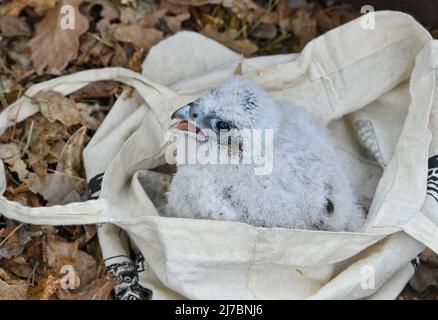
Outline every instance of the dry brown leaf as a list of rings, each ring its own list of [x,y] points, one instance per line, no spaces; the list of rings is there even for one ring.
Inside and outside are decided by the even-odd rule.
[[[116,67],[127,67],[129,63],[129,59],[126,52],[122,46],[118,43],[116,43],[115,48],[114,54],[111,59],[110,65]]]
[[[111,58],[114,54],[113,49],[100,41],[90,33],[85,33],[87,34],[82,35],[80,44],[78,57],[75,62],[75,64],[80,65],[88,63],[91,63],[95,65],[108,66]],[[97,27],[99,28],[99,23]]]
[[[157,22],[162,18],[163,18],[167,11],[166,9],[161,9],[154,11],[148,12],[143,9],[139,9],[133,10],[135,9],[129,7],[121,8],[120,20],[123,25],[136,25],[143,28],[154,28]]]
[[[17,173],[19,179],[22,183],[27,177],[29,172],[28,172],[26,163],[20,158],[17,155],[17,157],[5,159],[4,162],[9,165],[9,171]]]
[[[0,145],[0,157],[9,167],[9,171],[17,173],[19,180],[24,182],[27,177],[28,172],[26,163],[22,160],[19,148],[16,143],[10,143],[6,144]]]
[[[39,105],[40,111],[47,120],[52,123],[57,120],[67,126],[67,127],[81,122],[81,118],[80,113],[77,108],[75,102],[71,100],[66,98],[58,92],[52,91],[39,91],[32,99],[32,103]]]
[[[241,40],[235,40],[230,46],[231,48],[237,52],[242,54],[245,56],[249,56],[253,54],[258,51],[258,46],[253,42],[247,39],[243,39]]]
[[[272,22],[273,17],[273,13],[268,11],[264,8],[260,6],[251,0],[242,0],[236,1],[224,1],[224,6],[231,8],[232,12],[240,19],[245,21],[251,24],[255,23],[259,19],[263,19],[260,21],[268,23]]]
[[[326,10],[320,7],[317,7],[315,11],[315,19],[317,23],[319,30],[323,33],[338,26],[342,24],[341,16],[338,12],[334,12],[330,15],[327,14]]]
[[[302,50],[307,43],[314,39],[317,35],[316,21],[310,15],[306,10],[298,10],[294,16],[291,21],[292,29],[295,36],[299,38],[299,43],[296,44],[294,48],[294,52],[298,52]]]
[[[233,29],[229,29],[222,33],[219,32],[214,28],[210,25],[206,25],[204,29],[201,32],[202,34],[230,47],[232,49],[246,56],[250,56],[258,50],[258,46],[254,43],[247,39],[235,40],[235,39],[239,31]]]
[[[96,279],[97,275],[97,264],[94,258],[90,255],[84,251],[78,250],[76,258],[76,262],[74,266],[74,269],[80,279],[80,285],[78,289],[80,289],[89,284]]]
[[[84,4],[86,5],[81,6],[81,12],[86,14],[90,21],[93,17],[93,14],[91,13],[96,6],[100,6],[102,8],[99,14],[102,18],[103,19],[110,21],[116,19],[120,17],[120,10],[115,4],[108,0],[92,0],[94,1]]]
[[[82,169],[82,153],[86,137],[87,126],[82,126],[71,136],[64,146],[58,163],[56,167],[56,171],[73,177],[80,176]]]
[[[161,0],[159,5],[161,9],[163,9],[167,10],[167,12],[172,14],[177,15],[185,13],[189,13],[189,6],[185,5],[180,5],[169,2],[173,0]]]
[[[29,190],[30,183],[27,180],[16,187],[9,185],[6,189],[6,191],[13,195],[14,195],[25,192]]]
[[[176,5],[198,6],[201,6],[209,4],[221,4],[225,2],[229,2],[231,1],[223,0],[168,0],[169,3]]]
[[[133,44],[138,48],[142,48],[146,51],[150,49],[154,45],[164,38],[162,32],[152,28],[142,28],[136,25],[119,25],[115,31],[114,36],[116,40],[123,42],[128,42]]]
[[[68,265],[73,266],[75,272],[79,279],[78,283],[76,284],[78,289],[82,288],[92,282],[97,277],[97,264],[94,258],[84,251],[78,249],[79,245],[79,240],[77,240],[70,242],[59,236],[55,235],[47,235],[47,242],[46,250],[47,254],[47,263],[49,270],[52,274],[58,274],[64,266]]]
[[[57,235],[47,235],[46,250],[47,259],[47,263],[49,268],[52,272],[52,274],[56,274],[60,272],[61,268],[65,265],[73,265],[76,263],[76,259],[78,250],[78,242],[76,241],[68,242],[63,238]]]
[[[255,30],[250,33],[253,38],[265,40],[270,40],[274,39],[277,35],[277,30],[276,26],[272,24],[262,23],[255,29]]]
[[[11,62],[11,67],[16,75],[16,77],[20,77],[25,76],[26,72],[28,75],[31,69],[32,63],[29,57],[30,56],[29,49],[27,46],[28,39],[24,37],[19,37],[8,43],[8,47],[5,51],[7,55]]]
[[[31,35],[31,31],[24,17],[6,16],[0,16],[0,25],[1,35],[5,37],[24,36],[29,36]]]
[[[278,25],[281,32],[284,33],[292,31],[291,28],[291,24],[290,17],[291,13],[290,12],[290,8],[287,3],[288,2],[282,1],[281,0],[278,4],[276,12],[278,16],[277,18],[278,20]]]
[[[62,150],[64,146],[64,142],[70,135],[67,130],[67,127],[58,121],[51,123],[39,113],[27,119],[25,123],[25,134],[27,149],[25,146],[24,151],[27,155],[27,163],[38,175],[46,175],[48,164],[54,163],[58,162]]]
[[[172,33],[176,33],[181,30],[182,21],[183,22],[189,19],[190,19],[191,15],[188,13],[183,13],[174,17],[172,16],[165,16],[164,18],[166,22],[167,25],[172,32]]]
[[[438,286],[438,270],[433,267],[423,263],[421,263],[416,272],[413,278],[409,282],[413,289],[419,292],[423,292],[430,286]]]
[[[85,243],[87,243],[96,236],[97,232],[97,230],[96,225],[84,225],[85,235]]]
[[[29,181],[32,183],[30,189],[32,192],[42,195],[46,201],[48,206],[66,204],[74,202],[81,202],[81,197],[78,191],[84,189],[84,180],[69,176],[58,172],[50,173],[42,177],[34,173],[29,173]]]
[[[75,101],[86,99],[91,99],[108,98],[115,94],[119,92],[119,86],[117,82],[113,81],[96,81],[98,82],[93,82],[77,91],[69,96]]]
[[[81,119],[81,124],[85,126],[89,129],[96,131],[104,119],[105,116],[102,111],[100,105],[96,104],[92,105],[80,103],[77,103],[77,106],[80,112],[82,120]]]
[[[106,300],[109,296],[114,287],[118,282],[117,280],[113,278],[110,274],[106,274],[105,277],[98,279],[94,280],[93,282],[86,286],[78,292],[73,293],[67,290],[63,290],[61,289],[57,291],[58,299],[69,300]]]
[[[26,293],[28,286],[27,282],[19,279],[15,279],[4,270],[0,268],[0,300],[26,300]]]
[[[30,241],[26,246],[24,254],[27,258],[27,261],[35,268],[35,272],[29,280],[33,286],[34,281],[39,281],[40,277],[45,275],[47,273],[45,251],[43,256],[43,237],[37,236]],[[40,231],[42,236],[44,233],[49,234],[52,232],[50,228],[43,226]]]
[[[7,224],[5,229],[0,230],[0,259],[4,258],[9,259],[21,255],[24,249],[24,247],[31,239],[26,230],[21,225],[15,223],[11,220],[7,220]]]
[[[27,291],[27,299],[32,300],[47,300],[51,298],[51,297],[60,286],[60,279],[50,274],[48,274],[38,282],[38,285],[34,287],[29,287]]]
[[[428,248],[427,247],[420,257],[422,259],[420,260],[432,266],[437,267],[438,267],[438,255]]]
[[[18,16],[25,7],[28,6],[34,8],[37,13],[40,14],[51,8],[53,8],[58,0],[15,0],[6,4],[0,11],[0,15],[5,16],[9,15]]]
[[[33,67],[40,75],[46,67],[49,73],[58,73],[64,69],[70,61],[74,60],[77,56],[79,45],[79,36],[88,30],[88,21],[80,12],[78,7],[82,2],[82,0],[61,0],[57,6],[48,11],[46,17],[36,25],[36,29],[35,36],[28,42],[31,49],[31,56],[33,63]],[[61,7],[65,5],[71,5],[75,10],[75,25],[74,29],[65,29],[61,28],[61,21],[64,17],[61,13]]]
[[[146,54],[144,49],[140,49],[135,52],[134,53],[129,61],[128,65],[129,69],[130,69],[136,72],[141,73],[142,71],[142,65]]]
[[[15,276],[26,279],[31,275],[33,269],[31,265],[28,263],[23,255],[22,255],[9,259],[0,259],[0,267],[5,269],[9,271],[15,275]]]
[[[288,0],[283,2],[290,8],[293,9],[301,9],[307,6],[308,6],[308,4],[306,0]]]
[[[9,158],[13,158],[19,155],[20,153],[18,145],[15,143],[6,143],[4,144],[0,144],[0,158],[4,160],[5,159]]]
[[[41,207],[42,203],[39,197],[38,197],[30,191],[26,191],[14,194],[15,193],[10,193],[8,189],[4,196],[8,199],[8,200],[16,202],[21,204],[27,207]]]

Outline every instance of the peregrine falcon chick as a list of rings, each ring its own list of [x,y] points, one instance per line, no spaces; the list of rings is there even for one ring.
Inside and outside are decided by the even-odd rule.
[[[167,197],[166,215],[171,217],[225,220],[242,222],[261,227],[268,227],[336,231],[359,231],[365,220],[364,212],[358,204],[345,169],[325,127],[315,118],[301,108],[276,101],[263,90],[248,81],[236,76],[219,87],[204,94],[197,100],[180,108],[172,115],[172,119],[179,119],[176,129],[185,136],[195,136],[197,146],[212,150],[216,149],[240,160],[245,146],[239,132],[245,129],[272,130],[273,134],[272,153],[272,171],[268,174],[255,174],[255,163],[203,164],[199,163],[189,164],[177,161],[177,171],[170,185]],[[226,138],[222,139],[222,133],[231,133]]]

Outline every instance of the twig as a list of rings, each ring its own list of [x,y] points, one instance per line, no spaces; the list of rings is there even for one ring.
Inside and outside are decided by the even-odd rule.
[[[27,281],[29,283],[33,286],[35,285],[35,279],[36,269],[38,265],[38,262],[36,262],[33,268],[31,273],[28,278]]]
[[[279,0],[270,0],[268,6],[266,10],[256,21],[251,27],[249,31],[254,31],[263,21],[263,19],[269,15],[278,3]],[[242,33],[246,32],[248,28],[248,26],[246,23],[237,33],[233,40],[235,40],[242,35]]]
[[[10,141],[15,141],[14,137],[15,135],[16,128],[18,116],[21,110],[22,104],[22,103],[17,107],[17,111],[16,113],[14,121],[13,119],[14,125],[13,123],[12,131],[10,137]]]
[[[270,0],[267,8],[263,15],[260,16],[254,24],[254,25],[251,26],[251,31],[254,31],[263,21],[263,19],[269,15],[277,4],[278,4],[278,0]]]
[[[90,33],[90,35],[98,41],[107,46],[111,48],[115,48],[113,47],[115,46],[110,43],[104,40],[100,37],[97,35],[93,33]]]
[[[19,225],[6,236],[0,244],[0,248],[16,231],[22,227],[24,223],[22,223]]]
[[[7,107],[8,104],[5,97],[3,90],[0,87],[0,102],[1,104],[3,109]]]
[[[81,177],[70,175],[66,173],[59,171],[51,169],[47,169],[47,171],[54,173],[56,173],[72,178],[82,181],[83,181],[87,180]]]
[[[32,120],[30,126],[28,135],[26,143],[24,148],[22,154],[26,153],[30,144],[33,131],[34,127],[34,120]]]

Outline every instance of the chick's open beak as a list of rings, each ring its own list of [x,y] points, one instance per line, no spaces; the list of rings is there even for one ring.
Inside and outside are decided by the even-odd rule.
[[[203,140],[207,137],[205,135],[200,128],[196,126],[196,124],[195,120],[191,118],[190,111],[190,105],[186,105],[178,109],[172,114],[171,119],[177,119],[181,120],[177,123],[176,128],[182,131],[185,131],[193,133],[201,140]]]

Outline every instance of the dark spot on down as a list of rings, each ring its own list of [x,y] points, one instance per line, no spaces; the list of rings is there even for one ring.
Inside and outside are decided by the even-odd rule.
[[[324,222],[321,220],[317,221],[319,222],[313,223],[313,225],[312,226],[314,230],[324,230]]]
[[[327,199],[326,208],[326,213],[330,215],[332,215],[334,212],[334,206],[331,200],[329,199]]]
[[[231,186],[229,187],[225,187],[223,190],[223,198],[226,199],[231,199],[231,192],[232,188]]]

